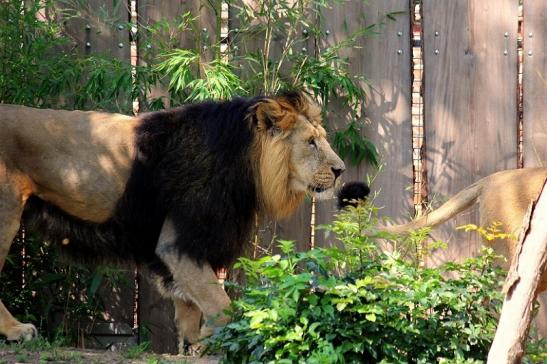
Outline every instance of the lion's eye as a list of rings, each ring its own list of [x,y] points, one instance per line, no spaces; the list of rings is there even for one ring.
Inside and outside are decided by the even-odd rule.
[[[308,142],[310,146],[316,147],[316,145],[317,147],[316,142],[314,138],[310,138]]]

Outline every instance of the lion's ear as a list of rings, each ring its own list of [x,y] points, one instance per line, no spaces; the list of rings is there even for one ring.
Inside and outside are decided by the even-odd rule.
[[[257,128],[260,130],[276,133],[282,131],[287,130],[293,127],[296,120],[296,113],[290,105],[275,99],[267,98],[258,103],[255,110]]]
[[[275,98],[283,103],[288,104],[294,108],[294,109],[299,110],[303,109],[305,104],[309,101],[308,97],[301,91],[297,91],[285,90],[287,91],[282,91],[277,94]]]

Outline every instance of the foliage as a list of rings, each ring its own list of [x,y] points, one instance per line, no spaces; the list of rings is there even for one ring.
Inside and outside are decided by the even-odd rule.
[[[36,104],[48,99],[48,91],[60,88],[62,83],[52,77],[44,77],[44,72],[52,72],[57,75],[64,70],[69,59],[62,57],[50,57],[52,49],[66,44],[66,38],[58,37],[61,28],[53,24],[46,24],[36,19],[35,13],[42,7],[36,2],[31,2],[29,11],[25,11],[25,3],[18,1],[3,2],[0,10],[0,101],[24,104]]]
[[[220,100],[232,98],[237,95],[245,95],[249,92],[242,86],[243,82],[232,65],[221,59],[218,51],[220,47],[220,43],[211,44],[209,37],[199,26],[199,19],[187,12],[171,20],[164,20],[151,24],[141,24],[141,31],[143,35],[142,59],[146,61],[146,66],[136,66],[136,73],[144,76],[145,83],[150,83],[148,91],[154,86],[166,87],[169,97],[151,98],[149,92],[141,92],[138,97],[142,108],[151,110],[162,108],[167,104],[171,106],[177,106],[188,102],[212,99]],[[193,34],[195,44],[180,49],[180,41],[176,36],[185,33]],[[205,54],[206,49],[216,50],[214,56]],[[140,83],[138,75],[136,85]]]
[[[490,226],[486,227],[481,227],[474,224],[469,224],[457,227],[458,230],[463,230],[467,232],[470,231],[475,231],[479,233],[482,238],[488,241],[491,241],[499,239],[511,239],[516,240],[517,238],[514,234],[506,233],[502,230],[503,227],[501,222],[493,222]]]
[[[363,160],[367,160],[377,167],[379,166],[379,155],[377,149],[371,141],[361,136],[360,131],[360,126],[361,122],[355,120],[350,122],[345,130],[340,131],[336,131],[333,144],[342,158],[350,160],[352,164],[357,165]]]
[[[99,294],[100,287],[113,288],[125,287],[130,284],[125,275],[112,268],[99,267],[95,269],[85,267],[65,264],[50,244],[28,234],[25,240],[16,239],[12,246],[12,251],[5,263],[3,278],[0,282],[0,291],[11,312],[23,322],[32,322],[36,324],[40,332],[57,341],[63,338],[76,342],[80,333],[77,329],[86,330],[92,327],[94,322],[104,310],[103,302]]]
[[[329,11],[332,6],[340,5],[342,1],[328,2],[321,0],[307,0],[289,1],[276,1],[246,2],[230,1],[232,8],[236,9],[239,27],[230,33],[230,61],[239,65],[245,89],[252,94],[260,93],[273,94],[283,88],[295,88],[308,90],[316,99],[320,100],[326,110],[332,100],[336,100],[347,114],[347,125],[339,125],[334,145],[343,156],[348,156],[354,165],[366,160],[378,167],[379,158],[375,147],[367,138],[363,137],[361,129],[364,124],[362,109],[366,95],[365,88],[368,83],[364,76],[352,74],[348,60],[343,54],[349,50],[360,48],[363,38],[376,35],[385,21],[394,17],[395,13],[386,15],[384,20],[377,24],[366,24],[352,32],[346,31],[345,38],[335,43],[330,41],[322,28],[325,22],[323,14]]]
[[[463,264],[447,263],[437,268],[424,268],[417,259],[402,259],[401,251],[409,252],[404,241],[395,241],[388,249],[382,250],[371,236],[361,233],[374,225],[375,207],[365,205],[341,213],[328,229],[336,233],[337,238],[344,248],[320,248],[305,252],[295,252],[293,242],[281,241],[279,246],[284,255],[266,256],[256,260],[241,258],[238,264],[246,273],[247,285],[241,289],[242,297],[232,303],[232,322],[215,333],[207,342],[213,350],[222,350],[224,362],[231,363],[387,363],[472,362],[485,359],[495,332],[498,311],[501,301],[500,284],[501,272],[490,264],[496,257],[491,249],[484,249],[478,258],[467,259]]]
[[[168,89],[171,95],[171,99],[180,99],[186,101],[201,101],[209,99],[228,99],[232,97],[237,93],[241,94],[245,94],[245,89],[241,88],[241,81],[238,76],[233,73],[232,66],[219,60],[214,60],[208,63],[204,63],[200,62],[200,55],[194,51],[185,49],[176,49],[171,52],[165,53],[160,56],[165,60],[155,66],[155,70],[165,75],[169,80],[169,85]],[[198,77],[191,70],[197,68],[204,77]]]
[[[107,109],[126,112],[131,112],[131,100],[121,95],[130,95],[132,91],[131,68],[129,64],[120,60],[96,56],[85,56],[77,52],[75,41],[66,34],[62,25],[73,16],[69,12],[54,6],[52,1],[22,1],[11,0],[2,3],[0,7],[0,102],[42,107],[55,107],[71,109]],[[48,14],[46,20],[38,20],[36,13]]]

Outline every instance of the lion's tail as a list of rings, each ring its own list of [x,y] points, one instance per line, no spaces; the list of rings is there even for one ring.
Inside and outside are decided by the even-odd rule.
[[[433,227],[442,223],[448,220],[454,216],[467,209],[477,202],[482,190],[483,180],[480,180],[458,193],[437,209],[411,222],[405,224],[383,227],[382,230],[394,233],[402,233],[425,227]]]

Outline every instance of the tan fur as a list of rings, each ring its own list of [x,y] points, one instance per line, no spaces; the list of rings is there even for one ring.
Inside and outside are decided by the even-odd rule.
[[[7,164],[8,174],[18,178],[16,188],[26,197],[33,194],[56,205],[68,213],[86,220],[101,222],[107,220],[111,215],[115,205],[124,190],[134,156],[134,130],[138,119],[124,115],[94,112],[43,110],[11,105],[0,105],[0,117],[2,122],[0,130],[0,162]]]
[[[51,203],[73,216],[97,223],[104,222],[112,216],[117,202],[123,193],[136,155],[135,130],[141,122],[139,118],[117,114],[95,112],[44,110],[12,105],[0,105],[0,271],[19,227],[21,217],[26,200],[33,194]],[[325,130],[321,127],[320,109],[303,95],[296,103],[282,97],[266,99],[256,105],[256,136],[251,149],[249,158],[255,169],[259,204],[264,213],[276,218],[285,217],[296,209],[306,194],[331,189],[337,180],[337,174],[344,170],[344,164],[327,143]],[[170,248],[176,236],[171,223],[166,220],[157,248],[157,253],[172,272],[176,288],[175,292],[160,292],[174,299],[179,337],[194,343],[201,335],[210,333],[213,326],[224,324],[227,320],[223,312],[229,303],[229,297],[215,281],[214,273],[209,265],[199,266],[187,256],[179,256]],[[13,340],[30,338],[37,333],[32,324],[23,324],[13,318],[0,300],[0,333]],[[206,325],[198,331],[202,311]]]
[[[439,225],[480,201],[480,226],[488,226],[495,222],[500,222],[503,230],[517,236],[521,227],[524,215],[531,201],[536,200],[547,177],[547,168],[526,168],[502,171],[485,177],[457,194],[437,209],[409,223],[385,228],[387,232],[402,233],[422,227]],[[503,265],[507,268],[514,256],[516,243],[516,239],[499,239],[484,242],[492,246],[496,253],[506,257],[507,261]],[[547,270],[543,275],[537,293],[547,290]]]

